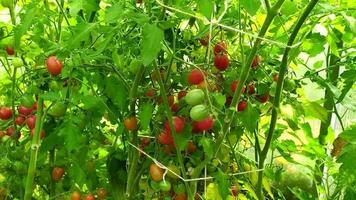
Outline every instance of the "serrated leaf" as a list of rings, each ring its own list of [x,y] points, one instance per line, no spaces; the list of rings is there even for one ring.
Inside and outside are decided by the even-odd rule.
[[[249,102],[248,101],[248,105],[245,110],[240,113],[240,117],[239,117],[243,124],[250,133],[253,133],[257,126],[257,123],[259,119],[259,111]]]
[[[253,16],[253,14],[254,16],[261,5],[261,2],[258,0],[240,0],[241,4],[246,10],[249,14]]]
[[[201,146],[203,146],[204,151],[205,155],[208,159],[211,159],[213,156],[213,147],[211,139],[207,138],[208,137],[204,137],[202,138],[201,138],[200,142],[199,142]]]
[[[149,125],[153,114],[153,110],[154,108],[152,104],[153,103],[147,102],[146,103],[142,103],[144,104],[140,106],[139,110],[139,114],[140,126],[142,129],[143,130],[145,130],[149,128]]]
[[[94,0],[70,0],[69,3],[70,13],[72,16],[76,16],[77,13],[81,10],[88,12],[91,12],[99,10],[99,5],[98,1]]]
[[[106,10],[105,15],[105,21],[109,23],[115,22],[117,20],[124,14],[122,7],[120,4],[117,3],[115,4]]]
[[[95,23],[89,23],[83,22],[79,24],[74,28],[74,37],[69,40],[66,42],[66,46],[68,49],[72,49],[79,48],[81,42],[86,41],[89,39],[89,36],[93,29],[96,28],[97,24]]]
[[[191,134],[190,136],[190,134],[192,129],[192,127],[188,125],[185,125],[183,132],[184,133],[176,134],[176,140],[174,142],[177,147],[180,151],[186,149],[188,143],[190,139]]]
[[[327,116],[327,110],[318,103],[316,102],[308,102],[304,104],[304,108],[305,116],[308,117],[315,118],[321,120],[322,122],[326,122]]]
[[[81,129],[74,124],[70,121],[68,121],[64,123],[59,131],[59,135],[63,137],[64,138],[65,146],[67,147],[68,151],[71,151],[77,149],[80,143],[81,133]]]
[[[26,13],[20,15],[21,19],[21,23],[16,26],[14,30],[14,48],[17,49],[19,48],[22,36],[26,33],[33,23],[34,19],[36,19],[35,15],[38,13],[37,7],[35,6],[34,8],[26,9]]]
[[[110,97],[110,98],[114,104],[120,108],[120,110],[124,111],[127,110],[128,100],[128,92],[121,81],[116,78],[112,76],[108,77],[104,80],[105,84],[105,88],[104,93]]]
[[[162,42],[164,38],[164,34],[163,31],[156,26],[151,24],[146,24],[143,28],[142,32],[143,36],[141,47],[141,54],[143,62],[145,66],[149,65],[157,56],[162,47]]]
[[[226,101],[226,96],[221,93],[215,93],[214,92],[213,97],[215,101],[218,105],[218,108],[220,108],[224,106]]]
[[[223,172],[219,169],[216,175],[215,176],[217,183],[218,183],[218,187],[219,193],[222,198],[223,199],[227,199],[227,197],[230,193],[230,184],[228,180],[228,176]]]
[[[214,7],[214,5],[213,1],[209,0],[197,0],[197,3],[198,11],[202,14],[207,18],[210,19],[212,16],[213,11]]]

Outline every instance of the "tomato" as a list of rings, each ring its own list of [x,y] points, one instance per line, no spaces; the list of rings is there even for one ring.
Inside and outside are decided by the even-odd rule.
[[[178,103],[174,103],[171,107],[172,112],[178,112],[179,108],[179,104]]]
[[[163,148],[163,152],[167,154],[168,155],[170,155],[174,153],[175,149],[174,143],[173,145],[165,145]]]
[[[239,189],[237,189],[239,188],[235,185],[230,188],[230,189],[233,196],[236,197],[238,196]]]
[[[248,94],[251,95],[255,93],[255,88],[253,84],[254,83],[250,83],[248,86]]]
[[[178,100],[179,100],[186,96],[187,95],[187,91],[183,90],[179,92],[178,95]]]
[[[0,138],[5,137],[3,136],[7,135],[7,132],[3,131],[0,131]]]
[[[4,8],[5,7],[9,8],[14,6],[14,4],[13,0],[1,0],[1,4]]]
[[[174,103],[174,97],[175,96],[171,95],[167,97],[168,102],[169,106],[172,106]],[[163,98],[161,97],[160,96],[159,103],[161,104],[163,102]]]
[[[222,53],[226,53],[227,51],[227,46],[225,42],[223,41],[221,41],[215,45],[214,48],[214,54],[216,55]]]
[[[7,135],[10,137],[12,137],[15,132],[15,131],[14,127],[9,127],[6,132],[6,136]]]
[[[159,187],[161,191],[166,192],[167,192],[171,190],[171,183],[170,182],[165,180],[166,181],[162,181],[159,183]]]
[[[225,104],[226,106],[230,106],[232,102],[233,97],[231,96],[227,96],[226,99]]]
[[[32,112],[32,108],[30,107],[26,107],[21,105],[18,107],[18,111],[20,115],[27,116],[31,114]]]
[[[199,105],[197,105],[193,107],[190,111],[190,115],[191,119],[193,119],[195,121],[201,121],[207,118],[209,114],[209,110],[205,105],[201,104]]]
[[[132,116],[133,117],[130,117],[124,120],[124,125],[127,130],[132,131],[136,130],[137,128],[137,121],[136,117]]]
[[[209,38],[209,34],[208,34],[203,37],[204,38],[199,39],[200,44],[203,46],[207,46],[209,42],[210,36]]]
[[[204,90],[198,89],[194,89],[190,91],[186,94],[185,98],[185,102],[186,100],[187,104],[192,105],[192,106],[200,104],[204,101],[205,97],[205,95],[203,91]]]
[[[193,69],[188,76],[188,82],[193,85],[197,85],[204,81],[204,74],[201,70],[197,69]]]
[[[60,167],[54,167],[52,171],[52,179],[55,181],[60,181],[62,178],[65,172],[64,168]]]
[[[183,131],[185,124],[185,123],[183,118],[174,116],[172,120],[173,125],[175,129],[176,134],[177,133],[181,133]],[[167,120],[164,126],[165,126],[165,128],[166,132],[171,133],[171,128],[170,128],[168,120]]]
[[[23,66],[23,62],[21,58],[15,57],[14,57],[12,61],[13,66],[16,68]]]
[[[245,110],[247,106],[248,105],[246,101],[240,101],[238,104],[237,108],[238,112],[241,112]]]
[[[179,179],[179,177],[177,175],[179,175],[180,176],[180,171],[178,167],[171,163],[167,166],[168,167],[168,169],[170,169],[168,170],[167,175],[169,177],[176,180],[176,179]],[[174,174],[171,171],[173,171],[174,173],[176,173]],[[169,170],[171,170],[170,172]],[[175,174],[177,174],[176,176]]]
[[[7,45],[6,50],[7,54],[10,55],[14,55],[15,53],[14,49],[12,47],[8,46]]]
[[[186,151],[191,154],[195,152],[196,152],[197,148],[197,146],[192,142],[194,141],[189,141],[187,145]]]
[[[227,55],[228,54],[217,54],[219,55],[215,55],[214,64],[217,69],[221,71],[223,71],[227,69],[229,64],[229,59]]]
[[[160,144],[167,145],[172,145],[174,144],[174,140],[171,134],[166,132],[161,133],[158,137],[158,141]]]
[[[20,99],[21,105],[22,105],[29,108],[30,107],[32,107],[35,102],[32,96],[30,95],[22,95],[24,96]]]
[[[30,116],[28,119],[27,117],[26,123],[29,129],[34,129],[35,127],[36,121],[36,117],[37,116],[34,115]]]
[[[164,170],[154,163],[153,162],[150,166],[150,175],[153,181],[159,182],[159,181],[163,180],[163,178]]]
[[[232,92],[235,92],[238,86],[239,82],[240,81],[234,80],[231,84],[230,88]],[[246,89],[246,87],[243,87],[242,89],[242,93],[244,93]]]
[[[279,77],[278,73],[274,73],[276,74],[273,74],[273,81],[278,82]]]
[[[95,198],[93,194],[90,193],[86,195],[85,200],[95,200]]]
[[[261,60],[260,56],[256,55],[253,60],[251,66],[253,69],[256,69],[259,64]]]
[[[75,191],[71,194],[71,200],[80,200],[81,198],[81,196],[79,192]]]
[[[284,87],[283,85],[284,90],[289,91],[293,91],[295,89],[296,85],[295,81],[293,80],[288,79],[284,79]]]
[[[187,200],[187,195],[184,193],[177,195],[174,197],[174,200]]]
[[[50,90],[55,91],[59,90],[60,88],[60,86],[58,82],[54,80],[53,80],[49,82],[48,86]]]
[[[99,199],[105,199],[108,194],[107,190],[104,188],[99,188],[97,191],[97,195]]]
[[[25,122],[26,121],[25,117],[21,116],[17,116],[19,117],[16,117],[15,122],[17,125],[22,126]]]
[[[56,76],[60,74],[62,70],[63,66],[63,63],[62,62],[58,60],[56,56],[50,56],[46,61],[46,66],[48,71],[51,75]]]
[[[64,115],[66,111],[66,106],[63,102],[59,102],[57,103],[56,103],[49,108],[48,113],[50,115],[54,117],[60,117]]]
[[[45,131],[43,130],[41,130],[40,135],[40,139],[44,139],[45,135]],[[32,139],[35,133],[35,129],[32,129],[30,135],[30,136]]]
[[[35,111],[36,111],[38,107],[38,103],[36,102],[34,102],[32,106],[32,110]],[[44,105],[43,106],[44,108]]]
[[[151,140],[151,138],[146,137],[142,137],[141,140],[141,144],[144,146],[148,146],[150,144]]]
[[[269,93],[268,92],[266,93],[261,95],[257,95],[256,98],[258,101],[262,103],[266,103],[269,99]]]
[[[195,122],[193,122],[193,132],[197,133],[199,132],[206,131],[210,130],[213,126],[214,125],[214,121],[212,117],[210,116],[201,121]]]
[[[13,114],[12,109],[11,109],[7,107],[4,107],[0,108],[0,119],[3,120],[7,120],[11,118]]]
[[[153,98],[155,95],[155,90],[151,88],[147,90],[145,95],[150,98]]]

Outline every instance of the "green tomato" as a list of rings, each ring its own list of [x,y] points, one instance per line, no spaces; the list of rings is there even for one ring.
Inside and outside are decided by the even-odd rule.
[[[171,183],[168,181],[162,181],[159,183],[159,187],[161,191],[166,192],[170,191],[171,187]]]
[[[23,66],[23,62],[21,58],[15,57],[14,59],[13,57],[12,63],[15,68],[22,67]]]
[[[168,165],[168,168],[176,174],[180,175],[180,171],[178,167],[171,163],[171,164]],[[167,176],[175,180],[179,178],[179,177],[173,174],[172,172],[168,171],[167,174]]]
[[[4,7],[8,7],[9,8],[14,6],[14,4],[13,0],[1,0],[1,5]]]
[[[185,101],[188,102],[186,103],[193,106],[196,105],[203,103],[203,102],[205,98],[205,96],[203,90],[199,89],[194,89],[190,91],[189,91],[185,97]]]
[[[286,79],[284,81],[284,89],[287,91],[291,91],[295,89],[296,85],[295,81],[294,80]]]
[[[193,120],[197,121],[201,121],[207,118],[209,114],[209,112],[208,108],[204,105],[200,104],[201,105],[197,105],[193,107],[190,111],[190,116]]]
[[[59,102],[55,104],[48,110],[48,114],[54,117],[60,117],[64,115],[66,111],[66,107],[64,103],[63,102]]]
[[[129,69],[129,71],[133,73],[137,73],[137,72],[140,67],[141,66],[143,65],[142,61],[137,59],[133,59],[130,64]]]
[[[159,191],[160,190],[160,186],[158,182],[152,181],[150,181],[150,185],[153,190],[155,191]]]
[[[49,87],[52,91],[56,91],[60,89],[58,82],[54,80],[53,80],[49,83]]]
[[[178,184],[174,185],[173,189],[176,194],[180,194],[185,193],[185,188],[184,184]]]
[[[32,96],[33,95],[25,95],[20,99],[21,105],[22,105],[26,107],[32,107],[35,102]]]

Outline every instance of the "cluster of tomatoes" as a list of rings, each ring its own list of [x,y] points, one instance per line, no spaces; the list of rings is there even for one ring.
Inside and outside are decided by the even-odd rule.
[[[108,194],[107,190],[104,188],[100,188],[96,191],[96,195],[99,200],[103,200],[106,199],[106,198]],[[71,200],[79,200],[83,199],[81,197],[81,193],[77,191],[73,191],[75,192],[72,192],[71,196]],[[95,195],[91,193],[89,193],[85,195],[84,200],[95,200]]]

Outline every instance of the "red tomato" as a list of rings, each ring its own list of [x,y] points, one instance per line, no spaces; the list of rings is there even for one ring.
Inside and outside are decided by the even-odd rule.
[[[81,196],[79,192],[75,191],[71,194],[71,200],[80,200],[81,198]]]
[[[26,123],[29,129],[34,129],[35,128],[36,120],[36,116],[34,115],[30,116],[26,121]]]
[[[188,91],[183,90],[179,92],[178,95],[178,100],[179,100],[186,96],[187,92]]]
[[[60,167],[54,167],[52,171],[52,179],[55,181],[60,181],[62,178],[65,172],[64,168]]]
[[[214,64],[216,68],[222,71],[227,69],[229,64],[229,59],[227,55],[225,54],[217,54],[219,55],[215,55]]]
[[[13,110],[7,107],[2,107],[4,108],[0,108],[0,119],[5,120],[7,120],[11,118],[13,113],[12,111]]]
[[[227,51],[227,46],[225,42],[223,41],[221,41],[215,45],[214,48],[214,54],[216,55],[222,53],[226,53]]]
[[[7,135],[10,137],[12,137],[15,132],[15,131],[14,127],[9,127],[6,132],[6,136]]]
[[[146,137],[142,137],[141,140],[141,144],[144,146],[148,146],[151,142],[151,138]]]
[[[248,94],[251,95],[255,93],[255,89],[253,83],[250,83],[248,86]]]
[[[160,144],[167,145],[172,145],[174,144],[174,140],[171,134],[166,132],[161,133],[158,137],[158,141]]]
[[[150,175],[153,181],[159,182],[159,181],[163,180],[163,178],[164,170],[154,163],[153,162],[150,166]]]
[[[150,98],[153,98],[155,95],[155,90],[151,88],[146,91],[146,96]]]
[[[238,191],[239,193],[238,189],[239,188],[235,185],[230,188],[232,189],[230,189],[233,196],[236,197],[238,196]]]
[[[175,128],[176,133],[181,133],[183,131],[185,123],[183,118],[174,116],[173,119],[173,125]],[[170,122],[166,121],[165,126],[165,130],[169,133],[171,133],[171,129],[170,128],[169,123]]]
[[[193,85],[197,85],[204,81],[204,74],[201,70],[197,69],[193,69],[188,76],[188,82]]]
[[[32,112],[32,108],[28,108],[24,106],[22,106],[22,105],[18,107],[18,110],[19,114],[24,115],[22,116],[27,116],[31,114]]]
[[[251,66],[253,69],[256,69],[259,64],[261,60],[260,56],[256,55],[253,60]]]
[[[233,97],[231,96],[227,96],[229,97],[226,97],[225,105],[228,106],[230,106],[232,102]]]
[[[58,60],[56,56],[50,56],[46,61],[46,66],[48,71],[51,75],[56,76],[60,74],[62,70],[63,66],[63,63],[62,62]]]
[[[107,190],[104,188],[99,188],[97,191],[97,195],[99,199],[105,199],[108,194]]]
[[[124,120],[124,126],[125,126],[127,130],[132,131],[136,130],[137,128],[137,121],[136,117],[132,116],[134,117],[130,117]]]
[[[234,80],[231,84],[230,88],[232,92],[235,92],[238,86],[239,82],[240,81]],[[242,89],[242,93],[244,93],[246,89],[246,87],[243,87]]]
[[[22,126],[25,122],[26,121],[25,117],[21,116],[17,116],[19,117],[16,117],[15,122],[17,125]]]
[[[278,82],[279,77],[278,73],[274,73],[276,74],[273,74],[273,81]]]
[[[203,46],[207,46],[209,42],[210,37],[209,36],[208,34],[203,37],[204,38],[199,39],[200,44]]]
[[[32,107],[32,110],[35,111],[36,111],[38,107],[38,103],[36,102],[35,102]]]
[[[187,152],[191,154],[195,152],[196,152],[197,148],[197,146],[192,142],[194,141],[189,141],[187,145],[187,149],[186,147]]]
[[[165,145],[163,149],[163,152],[167,154],[167,155],[171,155],[175,149],[175,146],[174,145],[170,146],[172,145]]]
[[[41,130],[40,135],[40,139],[44,139],[45,135],[45,131],[43,130]],[[32,139],[35,133],[35,129],[32,129],[30,135],[30,136]]]
[[[262,103],[266,103],[269,99],[269,93],[268,92],[266,93],[261,95],[257,95],[256,98],[258,101]]]
[[[172,112],[177,112],[179,109],[179,104],[178,103],[174,103],[171,107]]]
[[[14,49],[10,46],[7,46],[6,49],[7,54],[10,55],[14,55],[15,53]]]
[[[205,119],[201,121],[197,121],[193,122],[193,132],[197,133],[210,130],[213,126],[214,125],[214,121],[212,117],[210,116]]]
[[[238,109],[237,107],[238,112],[241,112],[245,110],[247,106],[248,105],[246,101],[242,101],[238,103]]]
[[[95,200],[95,198],[93,194],[90,193],[86,195],[85,200]]]
[[[174,200],[187,200],[187,195],[184,193],[177,195],[174,197]]]

